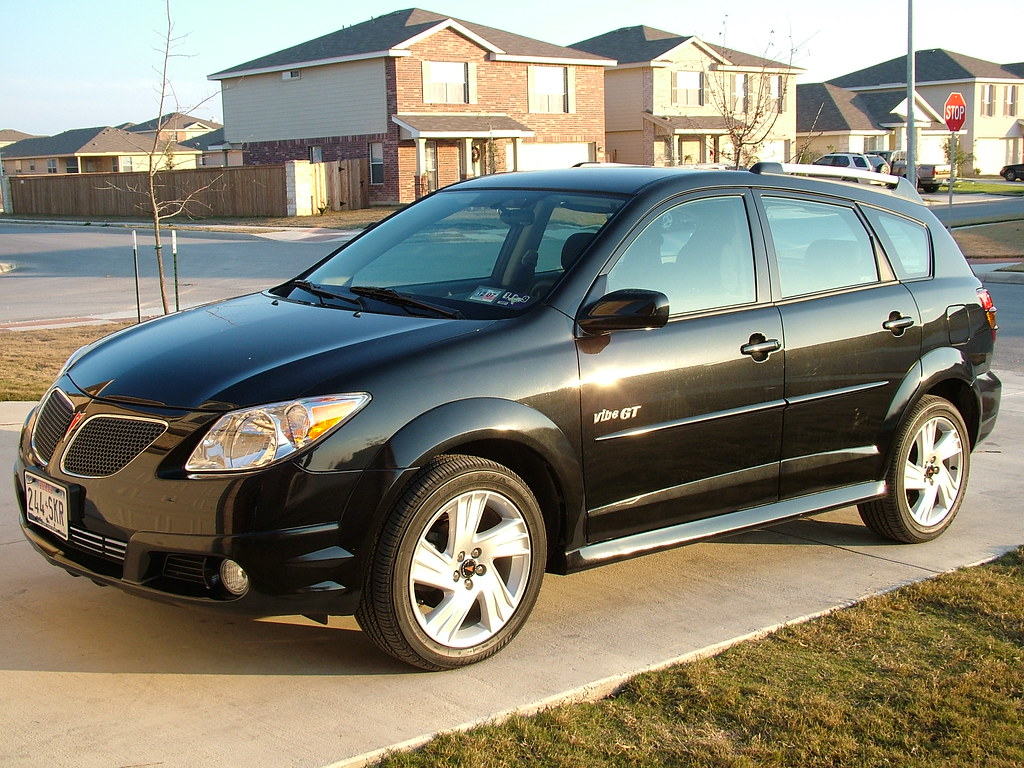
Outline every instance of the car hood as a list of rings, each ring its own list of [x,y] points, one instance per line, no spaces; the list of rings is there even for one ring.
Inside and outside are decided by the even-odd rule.
[[[219,411],[298,398],[359,390],[359,371],[376,368],[389,359],[422,352],[425,348],[464,333],[473,332],[494,321],[466,321],[371,313],[291,302],[264,294],[255,294],[188,310],[120,331],[86,348],[69,367],[66,374],[77,387],[93,397],[139,406]]]

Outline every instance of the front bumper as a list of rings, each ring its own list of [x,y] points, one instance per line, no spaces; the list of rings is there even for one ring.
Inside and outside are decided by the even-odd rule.
[[[352,553],[363,549],[361,539],[343,546],[339,534],[348,500],[363,474],[359,471],[309,472],[291,461],[253,473],[194,478],[172,469],[202,430],[195,427],[202,414],[145,412],[146,419],[161,418],[167,425],[166,432],[110,476],[87,477],[69,472],[67,459],[79,429],[73,423],[44,462],[32,440],[37,412],[32,413],[26,423],[13,471],[22,531],[31,544],[51,563],[71,573],[145,597],[183,605],[206,606],[250,616],[352,614],[358,605],[364,558]],[[51,479],[69,490],[68,539],[30,521],[26,513],[25,471]],[[140,419],[140,410],[94,401],[77,393],[69,393],[71,405],[91,418],[98,413],[111,418]],[[226,558],[237,562],[249,576],[249,590],[241,596],[231,594],[220,581],[220,565]],[[347,530],[366,530],[348,519]]]

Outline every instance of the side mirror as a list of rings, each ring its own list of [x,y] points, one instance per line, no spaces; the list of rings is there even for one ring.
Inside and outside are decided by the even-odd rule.
[[[584,308],[577,321],[584,332],[596,335],[618,330],[661,328],[666,325],[669,317],[669,303],[666,295],[658,291],[635,289],[627,289],[611,292]]]

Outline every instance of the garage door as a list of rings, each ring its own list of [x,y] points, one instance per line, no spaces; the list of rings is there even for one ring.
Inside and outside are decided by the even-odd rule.
[[[946,154],[943,143],[947,140],[948,134],[934,135],[936,134],[924,134],[920,136],[918,151],[919,162],[924,163],[932,163],[941,164],[946,162]]]
[[[1006,162],[1007,143],[1004,139],[990,138],[978,138],[975,143],[975,158],[973,164],[976,172],[988,175],[995,175]]]
[[[519,170],[536,170],[569,167],[577,163],[592,161],[592,143],[522,143],[519,149]],[[512,164],[512,148],[509,146],[509,168]]]

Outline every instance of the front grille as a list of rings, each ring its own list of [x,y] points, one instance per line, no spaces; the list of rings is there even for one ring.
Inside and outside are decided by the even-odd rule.
[[[115,562],[123,563],[127,546],[126,542],[100,535],[75,526],[69,526],[69,542],[79,549]]]
[[[63,438],[70,426],[74,413],[74,407],[66,395],[60,389],[53,389],[46,397],[41,405],[32,436],[32,445],[37,456],[44,465],[49,463],[59,441]]]
[[[132,418],[105,416],[98,416],[90,419],[79,429],[65,453],[63,461],[63,469],[66,473],[81,477],[102,477],[112,475],[121,470],[160,436],[166,429],[166,423]]]

